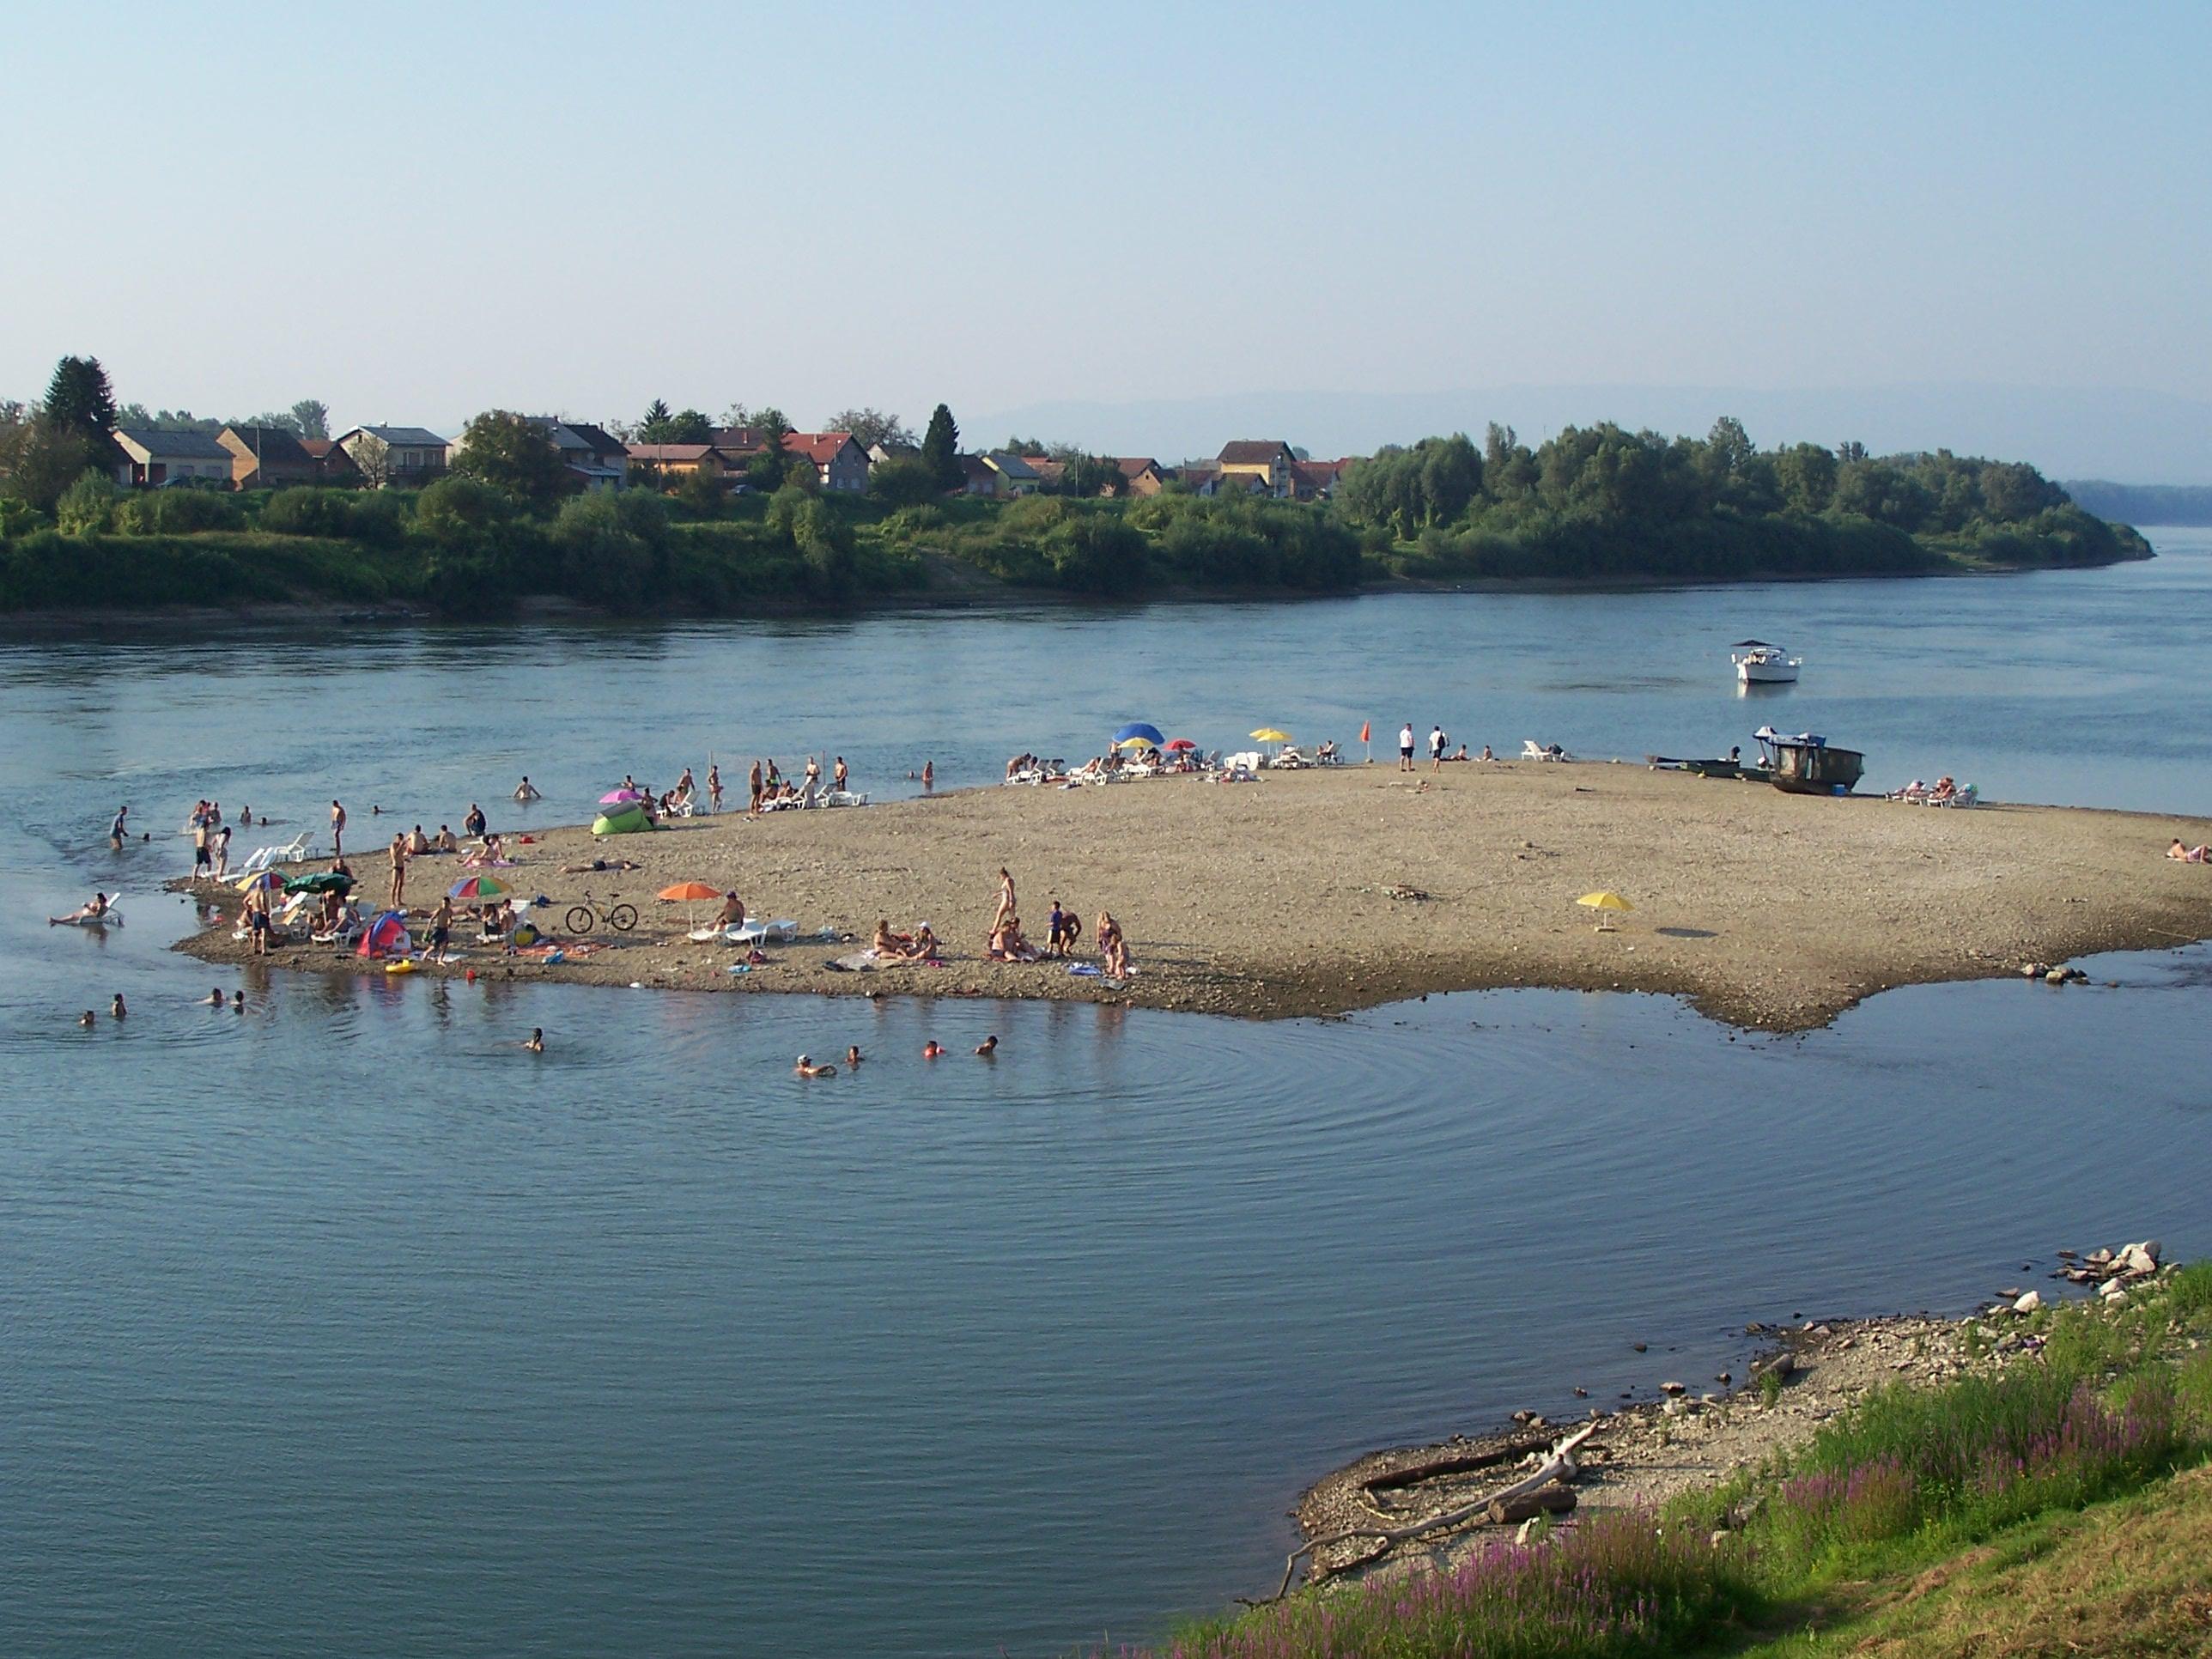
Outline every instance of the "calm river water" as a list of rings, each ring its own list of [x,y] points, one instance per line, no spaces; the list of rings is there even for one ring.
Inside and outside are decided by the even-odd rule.
[[[166,951],[189,914],[155,884],[188,863],[173,829],[200,794],[308,826],[331,799],[447,823],[530,773],[567,819],[615,778],[827,748],[884,794],[929,757],[948,786],[987,779],[1016,748],[1084,757],[1121,719],[1149,717],[1213,747],[1262,722],[1340,742],[1409,720],[1505,750],[1534,736],[1586,754],[1712,753],[1769,720],[1867,749],[1872,785],[1949,770],[1991,795],[2212,812],[2212,535],[2172,532],[2150,565],[2021,578],[1595,594],[1395,596],[1293,605],[969,611],[823,623],[495,630],[398,629],[0,642],[0,852],[10,900],[0,915],[0,1601],[11,1652],[1048,1655],[1131,1637],[1272,1583],[1304,1481],[1371,1445],[1487,1425],[1737,1361],[1745,1320],[1971,1304],[2053,1250],[2155,1233],[2178,1255],[2212,1251],[2211,951],[2104,959],[2088,991],[1994,982],[1892,992],[1806,1037],[1745,1037],[1655,998],[1528,992],[1442,997],[1341,1020],[1259,1024],[1080,1006],[845,1002],[220,975]],[[1808,659],[1797,689],[1741,700],[1727,680],[1728,642],[1777,638]],[[130,924],[106,937],[42,924],[95,885],[126,893]],[[857,1076],[801,1085],[789,1056],[858,1042],[876,1057]],[[120,799],[155,838],[112,855],[100,836]],[[80,1032],[71,1016],[123,991],[132,1015]],[[244,1016],[193,1006],[214,980],[248,990]],[[553,1040],[542,1059],[511,1046],[532,1024]],[[1142,895],[1111,895],[1141,941]]]

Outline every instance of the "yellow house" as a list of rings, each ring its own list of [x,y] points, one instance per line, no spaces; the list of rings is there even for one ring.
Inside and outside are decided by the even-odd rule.
[[[1217,461],[1218,471],[1224,480],[1238,477],[1257,478],[1270,495],[1281,500],[1293,495],[1296,457],[1286,442],[1267,441],[1237,441],[1225,444]]]

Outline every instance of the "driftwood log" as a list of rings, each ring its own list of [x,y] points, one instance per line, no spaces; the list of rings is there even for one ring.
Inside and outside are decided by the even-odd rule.
[[[1571,1476],[1577,1468],[1571,1453],[1595,1433],[1599,1425],[1592,1421],[1557,1443],[1534,1472],[1499,1490],[1419,1521],[1395,1527],[1378,1525],[1355,1525],[1310,1540],[1288,1554],[1282,1582],[1273,1595],[1259,1602],[1247,1601],[1246,1605],[1264,1606],[1280,1600],[1289,1590],[1298,1561],[1324,1547],[1358,1538],[1369,1539],[1387,1547],[1442,1528],[1490,1517],[1492,1505],[1510,1506],[1553,1482]]]

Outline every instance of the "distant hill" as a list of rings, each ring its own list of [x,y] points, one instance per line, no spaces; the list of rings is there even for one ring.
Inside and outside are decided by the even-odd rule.
[[[2084,509],[2105,520],[2139,526],[2212,526],[2212,487],[2196,485],[2130,485],[2100,479],[2067,480],[2063,486]]]
[[[1166,461],[1213,455],[1231,438],[1283,439],[1321,458],[1369,453],[1384,443],[1409,443],[1425,435],[1464,429],[1478,440],[1491,420],[1515,426],[1525,439],[1610,419],[1627,427],[1702,436],[1723,414],[1741,418],[1759,445],[1859,441],[1877,454],[1938,448],[2030,462],[2051,476],[2212,484],[2212,402],[2158,392],[2111,389],[1942,385],[1796,390],[1589,385],[1515,386],[1402,395],[1302,391],[1127,402],[1047,401],[977,416],[960,410],[963,434],[979,444],[1016,432],[1106,453],[1152,455]]]

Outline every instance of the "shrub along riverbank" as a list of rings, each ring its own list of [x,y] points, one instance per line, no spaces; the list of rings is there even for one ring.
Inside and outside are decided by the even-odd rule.
[[[1315,504],[1173,491],[1141,501],[1038,495],[1005,503],[958,495],[903,505],[790,487],[730,500],[689,483],[668,497],[640,489],[536,505],[477,477],[453,476],[417,492],[299,489],[246,495],[183,489],[127,493],[90,474],[60,496],[50,517],[0,496],[0,613],[270,602],[411,605],[452,615],[495,615],[529,598],[557,598],[617,611],[726,614],[775,605],[842,606],[909,595],[943,583],[1127,597],[1182,590],[1316,594],[1401,580],[1727,580],[1769,577],[1892,574],[2101,563],[2150,556],[2135,531],[2091,517],[2029,467],[1936,454],[1880,460],[1809,447],[1762,453],[1726,421],[1703,442],[1607,428],[1571,428],[1533,452],[1496,427],[1483,450],[1464,437],[1432,439],[1351,465],[1330,501]]]
[[[2169,1489],[2168,1479],[2212,1453],[2212,1263],[2198,1263],[2135,1291],[2119,1309],[2083,1304],[2031,1316],[2038,1346],[1996,1375],[1923,1389],[1898,1386],[1840,1415],[1780,1467],[1649,1512],[1612,1512],[1574,1526],[1565,1536],[1480,1553],[1459,1571],[1362,1587],[1309,1592],[1241,1616],[1194,1626],[1158,1651],[1167,1659],[1315,1659],[1352,1653],[1438,1659],[1592,1659],[1689,1651],[1753,1639],[1793,1653],[1816,1651],[1812,1632],[1855,1620],[1861,1638],[1930,1615],[1899,1612],[1906,1588],[1933,1567],[2010,1560],[2073,1532],[2130,1528],[2147,1511],[2173,1512],[2200,1534],[2212,1535],[2212,1494],[2200,1472]],[[2198,1607],[2185,1643],[2203,1644],[2212,1570],[2201,1553],[2177,1576],[2172,1558],[2154,1547],[2135,1551],[2139,1579],[2185,1589]],[[2130,1589],[2107,1571],[2087,1594],[2113,1598]],[[2094,1509],[2134,1495],[2127,1512],[2100,1518]],[[2130,1648],[2130,1651],[2203,1652],[2203,1645]]]

